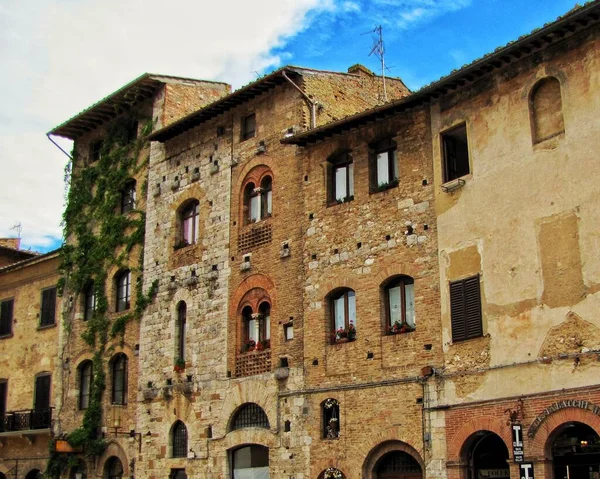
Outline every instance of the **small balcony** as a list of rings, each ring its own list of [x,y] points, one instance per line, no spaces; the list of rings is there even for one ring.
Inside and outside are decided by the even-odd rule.
[[[27,435],[45,433],[50,429],[52,418],[52,408],[46,409],[33,409],[25,410],[9,411],[0,416],[0,435],[9,435],[9,433],[22,433]]]
[[[245,352],[238,355],[236,359],[236,377],[251,376],[271,371],[271,352],[268,348],[267,350]]]

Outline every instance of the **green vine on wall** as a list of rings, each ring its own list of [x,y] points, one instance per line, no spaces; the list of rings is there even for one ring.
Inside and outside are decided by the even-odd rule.
[[[148,146],[147,137],[152,129],[152,121],[147,122],[137,139],[130,141],[128,137],[134,125],[134,119],[124,118],[109,127],[104,138],[99,160],[84,164],[74,149],[72,159],[65,169],[65,183],[68,188],[67,203],[63,216],[64,235],[66,241],[61,250],[61,280],[58,289],[77,304],[90,286],[94,288],[95,308],[90,319],[85,322],[81,337],[93,350],[93,379],[91,384],[89,405],[85,411],[82,425],[67,435],[67,440],[74,448],[85,447],[85,456],[99,456],[107,445],[101,435],[103,398],[106,387],[105,355],[109,341],[119,335],[124,338],[127,322],[140,319],[143,312],[156,294],[159,282],[154,282],[147,293],[142,291],[143,247],[145,228],[145,213],[137,209],[121,215],[121,194],[129,180],[133,178],[148,165],[149,158],[142,158],[142,153]],[[107,284],[111,281],[110,272],[128,269],[138,278],[135,284],[135,308],[130,312],[111,319],[107,294]],[[47,472],[53,478],[65,466],[59,454],[51,452]],[[64,317],[66,332],[72,332],[72,318],[66,311]],[[130,257],[137,245],[140,252],[136,259]]]

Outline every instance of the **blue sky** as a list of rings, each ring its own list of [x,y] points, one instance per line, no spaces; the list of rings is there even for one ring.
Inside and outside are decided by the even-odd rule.
[[[0,63],[3,67],[0,88],[4,94],[0,109],[0,237],[15,237],[14,225],[22,223],[22,247],[44,252],[53,249],[61,244],[61,215],[64,203],[63,169],[67,159],[45,137],[46,132],[145,72],[225,81],[237,88],[276,68],[289,64],[327,70],[346,71],[350,65],[361,63],[379,74],[379,60],[369,54],[373,46],[373,28],[382,25],[386,51],[387,75],[402,78],[410,89],[415,90],[566,13],[576,4],[571,0],[264,0],[252,2],[245,0],[222,0],[218,2],[179,0],[166,9],[163,0],[1,0],[0,5]]]

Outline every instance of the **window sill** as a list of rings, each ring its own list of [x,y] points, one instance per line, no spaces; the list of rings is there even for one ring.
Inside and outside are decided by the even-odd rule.
[[[389,330],[384,334],[387,336],[395,336],[399,335],[408,334],[416,331],[416,328],[410,329],[407,329],[409,328],[403,330],[401,329],[396,331],[390,330]]]
[[[174,254],[179,254],[177,253],[187,251],[191,249],[195,246],[197,245],[197,243],[193,243],[189,244],[186,243],[186,244],[179,245],[175,245],[173,248]]]
[[[253,349],[244,351],[240,351],[239,355],[247,355],[256,354],[260,353],[269,352],[271,348],[270,347],[264,347],[261,349]]]
[[[261,225],[269,222],[273,216],[270,213],[270,215],[255,221],[250,221],[246,222],[242,225],[242,229],[251,229],[252,227]]]
[[[54,324],[42,325],[38,326],[37,331],[40,331],[54,328],[55,326],[56,328],[56,323],[52,323]]]
[[[0,340],[4,339],[8,339],[13,337],[15,335],[12,332],[11,333],[2,335],[0,335]]]
[[[399,182],[400,181],[396,180],[392,182],[389,182],[391,183],[381,185],[374,188],[370,191],[370,194],[375,194],[391,190],[392,189],[396,188],[399,186]]]
[[[336,200],[329,202],[327,206],[329,207],[336,206],[349,203],[350,202],[354,200],[354,195],[350,196],[345,198],[346,199],[340,200]]]
[[[356,341],[356,337],[350,338],[345,337],[345,338],[334,339],[331,341],[331,345],[333,345],[347,343]]]
[[[482,334],[484,335],[474,337],[456,340],[452,339],[451,345],[456,345],[465,344],[470,342],[474,342],[478,340],[480,341],[491,338],[489,334]]]

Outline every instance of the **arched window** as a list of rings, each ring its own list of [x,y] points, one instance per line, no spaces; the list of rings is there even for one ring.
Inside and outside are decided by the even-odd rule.
[[[136,206],[136,181],[132,179],[126,182],[125,185],[121,191],[121,213],[123,214],[133,210]]]
[[[176,347],[176,362],[181,362],[185,363],[186,357],[186,340],[186,329],[187,307],[185,301],[180,301],[177,307],[177,315],[176,336],[177,340]]]
[[[128,359],[126,355],[121,352],[113,357],[111,370],[112,374],[112,404],[121,405],[127,404],[127,379]]]
[[[329,304],[331,316],[331,320],[332,342],[341,342],[354,340],[356,336],[356,301],[355,292],[351,289],[346,288],[335,291],[329,296]]]
[[[267,429],[270,427],[267,415],[259,405],[255,403],[246,403],[239,408],[234,415],[231,422],[230,431],[246,428],[253,427],[265,428]]]
[[[339,437],[340,429],[340,415],[339,402],[335,399],[329,398],[321,403],[322,417],[322,437],[326,439],[335,439]]]
[[[415,330],[414,291],[414,279],[408,276],[397,276],[388,281],[383,288],[385,323],[386,332],[390,334],[409,332]]]
[[[131,273],[128,269],[117,274],[115,278],[116,290],[116,312],[120,312],[125,311],[129,309],[131,305],[130,303],[131,299]]]
[[[84,291],[84,321],[87,321],[91,319],[96,308],[96,295],[95,286],[93,282],[94,281],[90,281]]]
[[[199,200],[194,200],[184,205],[180,212],[180,222],[181,226],[180,235],[180,246],[185,246],[198,243],[199,237]]]
[[[119,458],[115,456],[111,456],[107,461],[104,468],[104,473],[103,475],[104,479],[122,479],[124,473],[122,464]]]
[[[79,409],[82,410],[89,408],[91,388],[93,375],[93,365],[92,361],[86,360],[80,364],[79,368]]]
[[[232,457],[233,479],[241,479],[252,478],[269,479],[269,448],[257,445],[248,445],[237,449],[232,452]]]
[[[530,99],[530,113],[533,142],[535,144],[543,141],[565,132],[562,110],[561,88],[560,83],[555,77],[547,77],[536,83],[531,92]]]
[[[173,426],[171,434],[172,448],[172,457],[176,458],[183,457],[187,457],[188,447],[188,438],[187,429],[185,425],[182,421],[176,421]]]

